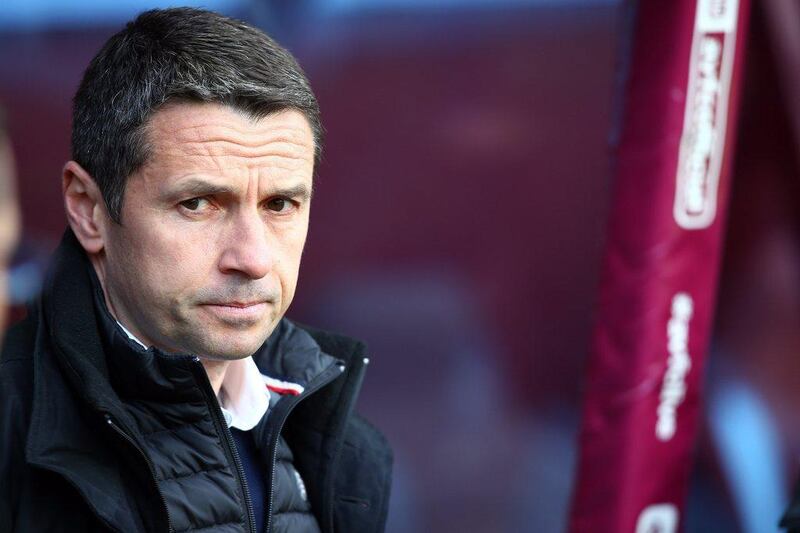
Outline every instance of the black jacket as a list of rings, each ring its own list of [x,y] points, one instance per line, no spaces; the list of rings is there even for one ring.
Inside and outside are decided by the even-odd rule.
[[[41,298],[24,321],[9,330],[0,362],[0,532],[81,531],[157,532],[162,531],[254,531],[237,455],[200,361],[192,355],[167,355],[155,349],[136,351],[133,343],[108,329],[110,316],[97,302],[99,289],[87,258],[71,231],[67,231],[44,285]],[[292,462],[306,484],[308,501],[323,532],[383,532],[387,512],[392,458],[384,436],[352,411],[366,365],[363,345],[344,337],[296,326],[284,320],[253,359],[268,374],[306,385],[304,395],[282,398],[253,431],[259,451],[271,466],[267,486],[277,487],[273,474],[280,441],[284,438],[293,453]]]

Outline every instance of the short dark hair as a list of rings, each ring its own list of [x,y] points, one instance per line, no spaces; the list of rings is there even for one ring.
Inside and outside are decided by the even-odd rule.
[[[147,10],[109,39],[88,66],[73,101],[72,158],[92,175],[102,194],[111,218],[120,223],[126,181],[128,177],[146,162],[149,152],[146,129],[150,116],[168,101],[218,102],[244,112],[249,116],[257,119],[285,109],[297,109],[306,116],[314,137],[316,162],[321,156],[323,130],[320,120],[318,103],[302,70],[291,54],[263,32],[241,21],[204,10],[189,8]]]

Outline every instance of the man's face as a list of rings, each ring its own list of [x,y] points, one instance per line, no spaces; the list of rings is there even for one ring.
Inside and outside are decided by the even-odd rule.
[[[20,227],[19,212],[16,202],[16,197],[14,183],[14,167],[10,147],[5,137],[0,133],[0,341],[2,339],[8,304],[8,269],[12,254],[16,244]]]
[[[121,226],[107,222],[107,236],[99,260],[107,299],[118,320],[144,342],[171,351],[192,353],[211,359],[236,359],[252,355],[270,334],[292,301],[308,227],[314,158],[314,141],[308,122],[300,112],[289,109],[257,121],[221,104],[169,104],[154,114],[147,131],[152,155],[141,169],[129,177],[126,188]]]

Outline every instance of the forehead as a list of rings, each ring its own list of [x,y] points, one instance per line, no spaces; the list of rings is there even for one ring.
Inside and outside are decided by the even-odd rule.
[[[245,158],[255,164],[262,163],[264,159],[283,159],[299,165],[313,165],[314,151],[313,134],[307,119],[299,110],[287,109],[259,118],[254,118],[228,106],[214,103],[194,103],[180,102],[168,104],[156,112],[148,124],[146,132],[152,160],[162,160],[177,157],[212,157]]]

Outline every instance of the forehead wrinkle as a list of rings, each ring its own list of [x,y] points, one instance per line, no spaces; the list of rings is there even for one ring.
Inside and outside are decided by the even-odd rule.
[[[176,164],[182,166],[189,164],[204,168],[216,168],[223,169],[233,167],[264,167],[294,171],[305,166],[313,165],[313,156],[309,151],[305,151],[291,144],[280,144],[267,147],[251,148],[244,148],[239,145],[215,142],[198,143],[160,148],[155,150],[146,166],[171,166]]]
[[[286,158],[313,160],[313,143],[308,143],[302,136],[294,135],[285,135],[286,131],[272,131],[265,135],[255,137],[248,135],[241,138],[234,138],[220,134],[216,131],[214,136],[205,136],[193,138],[189,138],[178,136],[173,137],[165,135],[170,141],[153,143],[153,153],[167,155],[231,155],[251,158],[256,157],[273,155]]]
[[[253,165],[251,166],[261,172],[261,171],[272,174],[277,173],[284,173],[288,175],[291,175],[295,173],[304,171],[306,166],[307,161],[298,159],[278,159],[269,163],[268,165]]]
[[[314,144],[312,132],[306,123],[298,124],[278,124],[270,123],[266,125],[262,122],[276,115],[269,115],[257,121],[233,122],[213,120],[209,123],[183,124],[187,120],[166,121],[166,117],[158,117],[162,120],[154,120],[151,126],[168,139],[173,139],[180,143],[228,142],[243,146],[257,147],[272,143],[287,143],[306,148],[313,148]]]
[[[203,133],[201,130],[210,129],[206,124],[191,128],[191,133],[182,136],[179,131],[188,131],[185,129],[177,131],[168,136],[175,139],[179,143],[209,143],[220,142],[255,148],[271,144],[289,144],[305,148],[313,147],[313,142],[309,143],[305,136],[295,129],[289,128],[271,128],[267,131],[259,132],[239,130],[232,128],[212,128],[217,131]],[[229,130],[234,134],[229,134],[225,130]]]
[[[215,140],[198,143],[192,143],[171,148],[164,148],[155,150],[156,153],[172,156],[222,156],[241,157],[250,159],[276,157],[285,159],[312,160],[312,153],[292,143],[274,143],[263,145],[248,146],[240,143],[220,140]]]
[[[303,144],[309,144],[304,141],[306,136],[313,137],[310,128],[303,124],[278,124],[270,123],[265,127],[264,122],[276,116],[270,115],[256,122],[251,121],[236,123],[221,122],[201,123],[185,125],[170,123],[166,124],[168,132],[173,136],[179,135],[181,132],[185,132],[186,136],[193,140],[201,140],[205,138],[212,138],[219,134],[223,137],[227,135],[238,136],[249,136],[254,135],[272,137],[282,137]],[[219,130],[208,135],[203,134],[206,129],[214,129]]]
[[[309,168],[313,170],[315,153],[313,135],[305,119],[284,121],[275,124],[274,120],[280,113],[255,120],[243,120],[241,115],[226,116],[212,115],[206,123],[199,122],[207,117],[166,112],[156,116],[150,124],[151,154],[144,166],[153,169],[160,167],[181,172],[189,169],[223,175],[232,173],[239,169],[257,169],[260,175],[262,168],[267,175],[302,172]]]
[[[230,157],[226,157],[215,155],[205,156],[184,156],[176,160],[166,161],[161,160],[143,167],[143,174],[148,182],[166,185],[188,175],[204,175],[213,180],[245,176],[257,176],[261,180],[266,179],[272,182],[288,179],[306,181],[311,176],[311,172],[306,170],[310,162],[299,159],[260,158],[256,160],[247,160],[243,162],[232,161]],[[195,161],[189,163],[184,163],[186,157]]]
[[[213,180],[245,175],[250,176],[258,176],[260,180],[266,179],[271,182],[298,179],[304,181],[311,176],[312,159],[294,154],[274,154],[244,157],[240,154],[218,153],[201,147],[191,153],[177,149],[159,152],[160,157],[153,157],[143,168],[145,178],[149,182],[163,186],[176,179],[180,180],[182,176],[197,174],[204,175]]]

